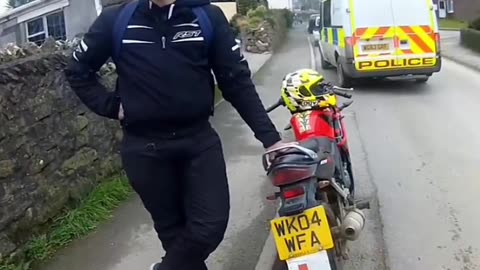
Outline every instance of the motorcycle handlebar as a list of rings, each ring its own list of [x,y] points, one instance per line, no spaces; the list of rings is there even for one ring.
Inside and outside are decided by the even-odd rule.
[[[353,91],[353,88],[344,88],[332,85],[331,86],[332,91],[336,94],[336,95],[344,97],[349,99],[352,98],[352,95],[345,92],[348,91]]]
[[[337,90],[334,89],[333,91],[336,95],[344,97],[349,99],[353,97],[352,96],[351,94],[348,94],[344,92]]]
[[[353,91],[353,88],[344,88],[336,86],[329,84],[325,84],[325,86],[329,87],[336,95],[344,97],[350,99],[352,98],[352,95],[345,92],[346,91]],[[267,108],[266,107],[266,112],[269,113],[281,106],[283,106],[285,105],[281,97],[278,101]]]

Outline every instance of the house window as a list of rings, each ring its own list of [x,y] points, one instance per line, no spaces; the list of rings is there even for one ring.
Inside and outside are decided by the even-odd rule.
[[[447,11],[449,13],[454,13],[454,4],[453,0],[448,0],[446,1]]]
[[[440,10],[444,10],[445,8],[445,2],[444,1],[440,1],[439,4],[439,8]]]
[[[44,25],[43,18],[38,18],[27,23],[27,37],[28,41],[36,43],[37,45],[41,45],[46,38],[46,33]]]
[[[29,42],[33,42],[39,45],[43,44],[46,38],[52,37],[56,40],[66,40],[66,32],[64,16],[63,10],[55,13],[40,17],[30,21],[26,23],[27,33],[27,39]]]

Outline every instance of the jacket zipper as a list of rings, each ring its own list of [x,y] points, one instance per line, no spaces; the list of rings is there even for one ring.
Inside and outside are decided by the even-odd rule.
[[[152,16],[153,19],[155,23],[155,27],[162,35],[161,39],[162,45],[162,49],[165,50],[166,48],[166,41],[167,43],[166,36],[167,32],[168,34],[169,23],[168,19],[167,19],[163,21],[158,17],[156,16]]]

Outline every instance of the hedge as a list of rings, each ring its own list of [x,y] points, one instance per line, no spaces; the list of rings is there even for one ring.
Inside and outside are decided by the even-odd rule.
[[[462,29],[460,35],[461,33],[461,44],[465,47],[469,48],[475,51],[480,53],[480,31],[468,28],[466,29]]]

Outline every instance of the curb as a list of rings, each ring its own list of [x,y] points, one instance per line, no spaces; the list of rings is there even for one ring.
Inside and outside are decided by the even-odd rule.
[[[273,237],[269,229],[269,235],[265,242],[264,246],[261,253],[256,265],[255,270],[273,270],[277,256],[276,248],[275,245]],[[278,217],[278,213],[275,217],[276,218]]]
[[[274,269],[279,267],[275,264],[278,257],[274,241],[272,234],[269,229],[269,235],[264,244],[264,246],[258,260],[256,265],[255,270],[276,270]],[[310,55],[310,68],[316,70],[316,60],[314,50],[309,36],[307,36],[307,41],[309,45]],[[278,212],[275,217],[276,219],[278,216]]]
[[[439,28],[439,30],[444,31],[459,31],[462,29],[456,28]]]
[[[311,36],[307,36],[307,41],[309,45],[310,53],[310,68],[316,71],[317,69],[315,58],[314,47],[313,49],[312,43],[310,37]]]
[[[446,55],[443,53],[442,52],[442,56],[447,59],[456,63],[467,67],[474,70],[479,71],[480,71],[480,66],[478,65],[473,64],[473,63],[461,60],[455,57],[450,55]]]

